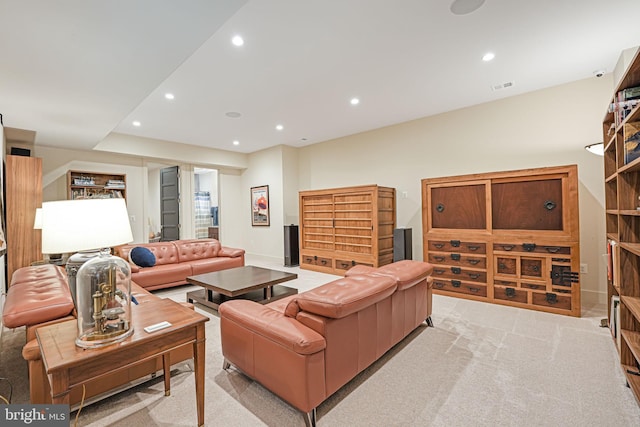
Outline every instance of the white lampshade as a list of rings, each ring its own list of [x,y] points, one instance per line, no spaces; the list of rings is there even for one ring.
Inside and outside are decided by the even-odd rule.
[[[120,198],[111,199],[91,199],[44,202],[42,208],[42,253],[46,254],[55,253],[69,253],[110,247],[131,242],[133,238],[127,210],[125,200]]]
[[[35,218],[34,220],[34,224],[33,228],[37,230],[39,229],[40,231],[42,228],[42,208],[36,208]]]

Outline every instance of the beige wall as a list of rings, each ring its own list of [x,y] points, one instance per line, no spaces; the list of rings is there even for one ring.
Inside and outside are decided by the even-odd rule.
[[[397,188],[397,225],[413,229],[413,259],[422,259],[421,179],[425,178],[558,165],[577,164],[580,184],[579,189],[581,219],[581,262],[588,265],[588,274],[581,275],[584,300],[606,300],[605,266],[601,254],[605,252],[603,159],[587,152],[583,146],[602,140],[601,126],[608,100],[613,90],[610,77],[592,78],[556,87],[442,114],[302,148],[299,153],[300,189],[315,189],[367,184],[376,184]]]
[[[144,201],[149,203],[147,162],[169,159],[187,171],[196,166],[220,169],[220,234],[223,245],[245,248],[249,254],[283,258],[283,224],[298,223],[297,191],[304,190],[367,184],[390,186],[397,189],[397,226],[413,228],[414,259],[422,259],[420,179],[424,178],[557,165],[578,164],[580,185],[581,257],[589,272],[581,277],[584,301],[606,299],[604,251],[603,159],[585,151],[583,146],[601,140],[601,123],[608,100],[613,90],[611,77],[593,78],[442,114],[301,148],[281,146],[247,155],[237,155],[213,150],[205,156],[201,148],[163,142],[144,157],[138,157],[151,141],[116,135],[100,146],[110,150],[122,145],[129,147],[130,156],[98,151],[82,152],[36,147],[35,155],[44,159],[45,201],[64,197],[64,182],[59,180],[68,169],[85,169],[106,172],[115,170],[127,172],[128,196],[136,221],[133,225],[135,241],[144,242],[148,233],[146,217],[150,212]],[[271,217],[271,227],[251,227],[249,188],[269,184]]]

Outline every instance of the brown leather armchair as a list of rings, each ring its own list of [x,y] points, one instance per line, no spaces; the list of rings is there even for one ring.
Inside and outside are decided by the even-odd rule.
[[[431,273],[434,266],[423,262],[406,260],[378,268],[357,266],[348,271],[346,276],[306,292],[264,305],[245,300],[226,301],[219,307],[222,350],[224,358],[223,369],[228,369],[231,364],[304,413],[306,425],[315,426],[317,406],[399,342],[424,321],[431,327]]]

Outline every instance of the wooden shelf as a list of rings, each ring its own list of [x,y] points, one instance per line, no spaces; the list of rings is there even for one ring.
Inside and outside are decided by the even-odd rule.
[[[625,165],[625,154],[626,148],[625,139],[640,130],[640,104],[621,120],[618,111],[606,115],[602,125],[604,141],[608,141],[605,150],[604,162],[605,176],[605,197],[607,238],[618,243],[619,262],[613,264],[613,276],[617,283],[607,282],[608,298],[619,296],[621,303],[620,318],[621,332],[620,363],[629,386],[640,405],[640,376],[632,374],[637,372],[640,365],[640,211],[635,209],[640,199],[640,158],[635,159]],[[636,53],[610,100],[612,104],[622,99],[618,94],[624,89],[640,86],[640,53]],[[614,134],[610,135],[608,128],[611,123],[618,123]]]
[[[126,198],[126,174],[103,173],[69,170],[67,173],[67,196],[69,200],[82,199],[105,198]],[[113,182],[122,183],[114,186]]]

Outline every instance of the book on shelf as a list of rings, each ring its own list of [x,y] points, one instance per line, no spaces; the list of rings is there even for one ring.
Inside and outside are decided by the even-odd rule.
[[[607,272],[608,278],[615,287],[617,286],[618,278],[615,274],[616,268],[618,263],[617,248],[617,241],[610,239],[608,239],[607,244]]]
[[[619,350],[621,345],[620,320],[620,297],[617,295],[611,295],[610,315],[609,326],[613,338],[615,339]]]

